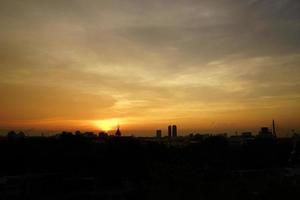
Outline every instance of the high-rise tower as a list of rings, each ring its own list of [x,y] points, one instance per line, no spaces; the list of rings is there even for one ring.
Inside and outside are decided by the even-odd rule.
[[[178,126],[174,125],[172,127],[172,137],[177,137],[177,127]]]
[[[278,136],[276,134],[275,121],[273,119],[272,128],[272,133],[274,137]]]
[[[172,137],[172,126],[170,124],[168,127],[168,136],[169,138]]]

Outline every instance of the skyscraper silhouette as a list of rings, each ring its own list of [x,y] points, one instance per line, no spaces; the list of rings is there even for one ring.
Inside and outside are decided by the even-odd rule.
[[[178,126],[174,125],[172,127],[172,137],[177,137],[177,127]]]
[[[168,136],[169,138],[172,137],[172,126],[170,124],[168,127]]]
[[[274,137],[278,136],[276,134],[275,121],[273,119],[272,128],[272,133]]]

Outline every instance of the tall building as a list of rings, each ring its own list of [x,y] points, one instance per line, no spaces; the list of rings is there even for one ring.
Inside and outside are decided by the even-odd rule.
[[[275,121],[273,119],[272,128],[272,133],[274,137],[278,136],[276,134]]]
[[[172,126],[170,124],[168,127],[168,137],[172,137]]]
[[[161,138],[162,136],[162,131],[161,130],[157,130],[156,132],[156,136],[157,138]]]
[[[177,137],[177,127],[178,126],[174,125],[172,127],[172,137]]]

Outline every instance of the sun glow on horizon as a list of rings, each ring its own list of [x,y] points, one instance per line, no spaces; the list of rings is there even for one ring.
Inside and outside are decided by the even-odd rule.
[[[92,122],[94,126],[103,131],[107,132],[112,130],[116,128],[121,122],[121,120],[117,118],[113,118],[111,119],[99,120],[95,120]]]

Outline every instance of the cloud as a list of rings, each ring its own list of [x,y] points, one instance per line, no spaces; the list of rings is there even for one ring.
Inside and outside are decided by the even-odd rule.
[[[107,110],[114,104],[114,99],[107,96],[102,96],[94,95],[73,90],[64,90],[60,88],[33,85],[1,84],[0,88],[2,92],[1,105],[1,120],[39,120],[58,119],[63,120],[94,119],[104,118],[108,115]]]
[[[230,118],[244,112],[253,118],[252,110],[266,112],[268,117],[279,113],[284,106],[289,111],[299,107],[299,101],[300,26],[299,1],[293,0],[276,1],[266,0],[261,1],[251,0],[246,1],[232,0],[213,1],[209,0],[200,1],[192,0],[155,0],[151,1],[103,0],[44,1],[30,0],[24,2],[12,0],[0,2],[0,88],[5,97],[1,99],[1,109],[6,119],[30,119],[61,118],[66,120],[83,119],[128,117],[136,121],[150,119],[154,121],[178,119],[188,119],[194,122],[201,116]]]

